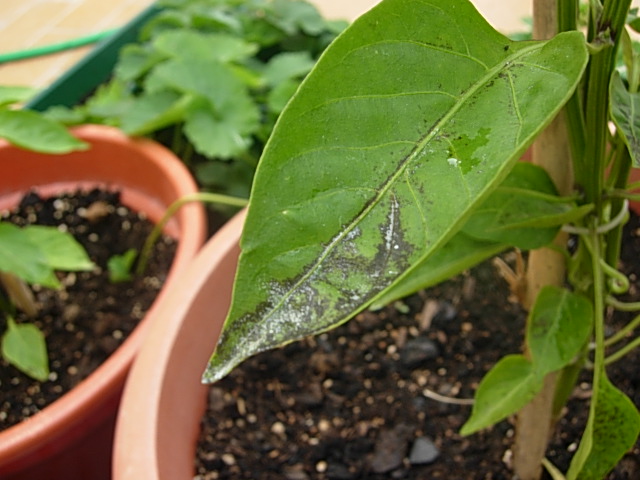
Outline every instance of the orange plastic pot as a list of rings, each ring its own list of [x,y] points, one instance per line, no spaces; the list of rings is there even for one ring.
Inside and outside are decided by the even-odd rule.
[[[111,478],[111,456],[116,414],[127,373],[149,327],[155,322],[162,299],[171,291],[184,285],[178,276],[203,244],[206,234],[206,217],[202,205],[190,204],[180,210],[167,227],[167,233],[178,239],[177,251],[164,287],[145,317],[123,345],[86,379],[71,391],[27,420],[0,433],[0,476],[3,480],[34,479],[61,480],[107,480]],[[9,208],[16,204],[25,192],[32,189],[44,196],[80,188],[104,187],[120,191],[123,202],[134,210],[145,212],[152,221],[157,221],[174,200],[197,191],[196,183],[180,160],[165,148],[149,140],[141,139],[131,140],[116,129],[99,126],[85,126],[73,130],[76,135],[92,145],[89,150],[58,156],[40,154],[19,149],[4,142],[0,142],[0,209]]]
[[[205,410],[208,389],[200,380],[208,359],[215,346],[229,306],[239,251],[238,243],[245,215],[241,211],[210,239],[182,276],[182,280],[190,289],[174,290],[159,303],[159,321],[152,326],[128,378],[117,422],[113,470],[115,480],[192,480],[194,473],[194,459],[201,418]]]

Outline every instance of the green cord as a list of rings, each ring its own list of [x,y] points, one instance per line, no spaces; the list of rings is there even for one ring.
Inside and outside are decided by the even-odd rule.
[[[100,41],[116,32],[120,28],[116,28],[85,36],[53,44],[31,48],[31,49],[20,50],[12,52],[0,53],[0,64],[9,62],[16,61],[52,54],[76,48]]]

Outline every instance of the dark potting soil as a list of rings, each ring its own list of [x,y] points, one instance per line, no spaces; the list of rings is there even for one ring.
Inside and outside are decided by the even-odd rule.
[[[175,253],[176,241],[163,235],[157,243],[145,274],[125,283],[111,283],[108,279],[107,261],[114,255],[123,253],[131,248],[140,249],[154,225],[141,214],[133,211],[121,204],[119,193],[100,190],[77,192],[44,200],[34,193],[25,196],[18,208],[11,212],[3,212],[1,218],[19,225],[35,224],[60,226],[72,234],[85,249],[97,268],[92,272],[57,273],[64,287],[59,291],[42,288],[33,288],[40,311],[36,318],[30,319],[20,312],[16,316],[17,321],[32,321],[43,331],[46,337],[51,374],[47,382],[39,382],[22,373],[0,357],[0,430],[15,424],[39,411],[67,392],[90,374],[120,346],[142,318],[163,284]],[[4,316],[0,314],[0,332],[4,332],[6,325]]]
[[[457,433],[470,414],[471,406],[454,403],[461,399],[471,399],[481,378],[503,354],[520,352],[526,313],[509,300],[507,284],[495,274],[495,267],[489,261],[452,280],[377,312],[365,312],[333,331],[249,359],[226,378],[211,387],[208,410],[203,418],[196,462],[197,479],[277,479],[296,480],[319,479],[512,479],[510,467],[513,429],[512,418],[466,438]],[[579,382],[546,456],[565,472],[586,422],[589,374]],[[640,406],[640,353],[637,349],[627,359],[608,368],[610,379]],[[640,446],[638,442],[608,479],[640,479]],[[640,254],[640,224],[635,217],[625,228],[630,240],[623,254],[623,263],[636,265]],[[630,294],[637,298],[640,284],[636,275],[628,273],[633,284]],[[439,394],[445,399],[432,399]]]

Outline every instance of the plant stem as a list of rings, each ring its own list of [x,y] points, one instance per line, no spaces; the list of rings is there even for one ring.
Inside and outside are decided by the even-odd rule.
[[[514,445],[514,471],[519,480],[537,480],[542,474],[542,464],[555,418],[553,412],[556,385],[558,373],[551,373],[545,378],[543,388],[535,398],[518,412]],[[549,174],[561,195],[571,194],[573,179],[566,116],[562,111],[544,132],[536,140],[533,146],[532,162],[544,168]],[[565,278],[565,257],[555,249],[544,248],[530,252],[527,273],[527,309],[532,306],[541,288],[546,285],[563,285]],[[550,39],[557,33],[559,16],[564,18],[570,15],[558,14],[558,6],[555,0],[534,0],[534,39]],[[567,233],[561,232],[553,243],[560,248],[566,247]],[[525,345],[525,355],[529,354]],[[575,2],[570,3],[577,9]]]
[[[237,207],[244,207],[248,204],[248,200],[219,194],[204,192],[199,192],[194,194],[184,196],[177,200],[169,206],[160,220],[154,227],[152,231],[147,238],[141,250],[136,270],[136,275],[143,274],[148,264],[152,249],[167,223],[178,210],[184,205],[193,202],[197,202],[214,203]]]

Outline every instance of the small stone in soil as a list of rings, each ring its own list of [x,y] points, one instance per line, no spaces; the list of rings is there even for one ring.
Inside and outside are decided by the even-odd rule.
[[[431,439],[427,437],[420,437],[415,440],[412,446],[409,458],[411,465],[420,465],[432,463],[437,459],[440,454],[440,451]]]
[[[408,368],[414,368],[423,364],[427,361],[438,357],[440,353],[438,347],[435,342],[425,337],[416,337],[416,338],[409,340],[400,352],[400,361],[402,365]]]
[[[387,473],[401,466],[406,455],[407,451],[407,442],[412,429],[406,425],[399,425],[392,429],[382,430],[379,434],[375,446],[374,452],[370,464],[371,469],[375,473]]]

